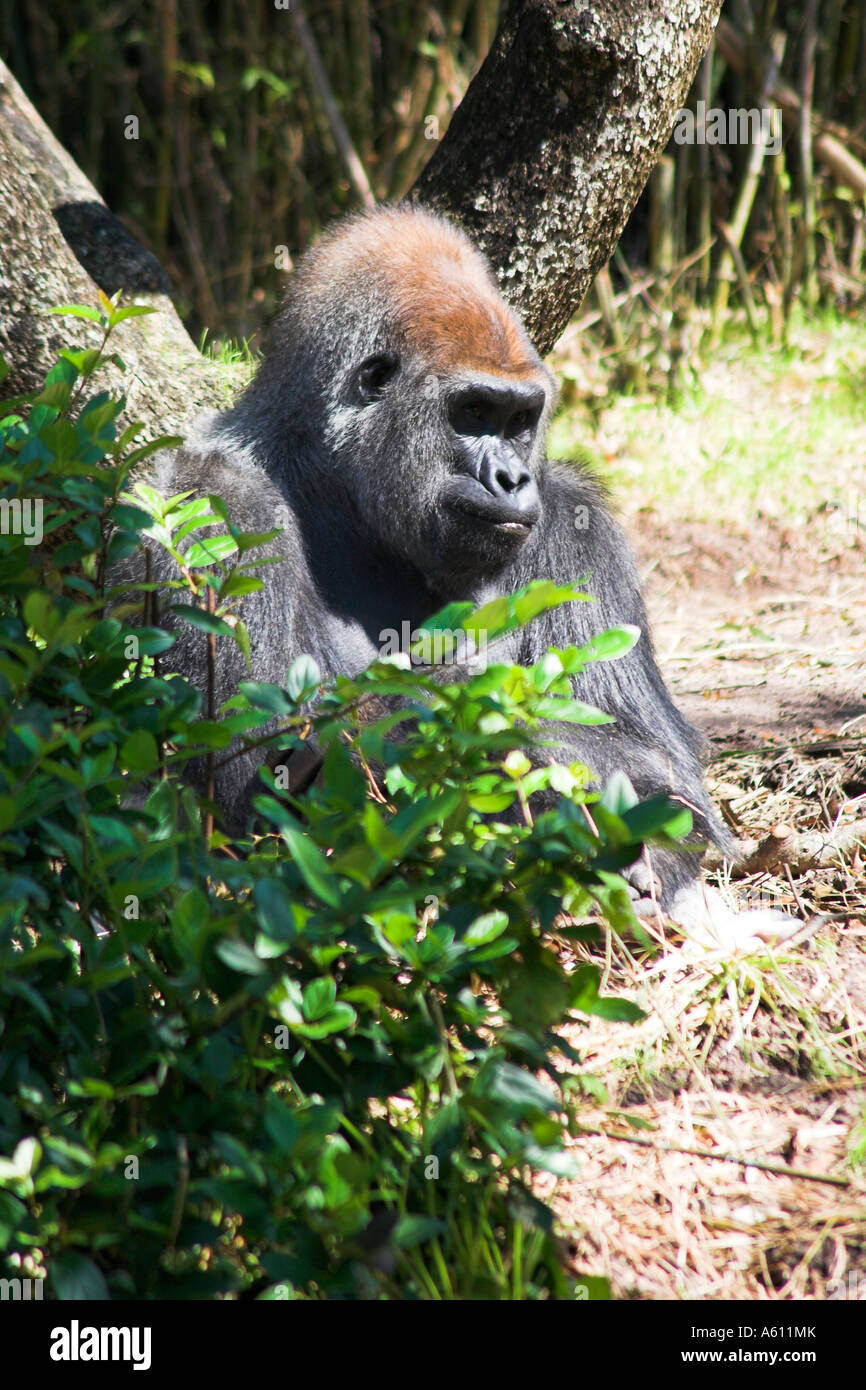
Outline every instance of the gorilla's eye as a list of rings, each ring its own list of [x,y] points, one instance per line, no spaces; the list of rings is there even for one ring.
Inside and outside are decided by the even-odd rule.
[[[396,373],[398,366],[397,358],[389,354],[379,354],[366,359],[358,369],[356,376],[356,385],[358,396],[363,403],[368,404],[379,399],[387,383]]]

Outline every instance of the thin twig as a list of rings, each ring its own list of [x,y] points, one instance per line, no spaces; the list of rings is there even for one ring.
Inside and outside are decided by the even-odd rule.
[[[618,1141],[626,1142],[649,1148],[659,1153],[677,1153],[702,1158],[728,1162],[796,1180],[811,1181],[846,1188],[850,1186],[849,1179],[830,1175],[818,1174],[804,1170],[795,1169],[783,1164],[766,1163],[757,1159],[739,1157],[733,1154],[721,1153],[683,1145],[659,1143],[640,1136],[617,1134],[603,1128],[591,1128],[581,1125],[579,1132]]]
[[[308,66],[312,82],[321,103],[339,154],[342,160],[351,183],[362,202],[369,209],[375,208],[376,200],[363,165],[353,144],[341,115],[312,32],[299,0],[295,0],[292,12],[294,26]]]

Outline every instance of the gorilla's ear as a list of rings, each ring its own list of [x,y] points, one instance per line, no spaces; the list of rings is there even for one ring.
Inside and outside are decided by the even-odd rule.
[[[392,354],[383,353],[372,356],[366,359],[357,370],[355,378],[355,388],[359,401],[365,404],[373,403],[381,397],[384,388],[396,373],[399,366],[398,359]]]

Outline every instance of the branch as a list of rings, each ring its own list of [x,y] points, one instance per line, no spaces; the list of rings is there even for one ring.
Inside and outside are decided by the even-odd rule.
[[[520,314],[539,351],[547,352],[579,307],[596,274],[609,260],[627,219],[665,145],[712,34],[722,0],[596,0],[592,5],[550,0],[507,0],[490,52],[454,114],[448,131],[408,196],[454,216],[469,231],[498,272],[502,291]]]
[[[829,832],[813,831],[797,833],[787,824],[777,824],[763,840],[744,839],[737,842],[737,857],[730,862],[716,846],[709,847],[703,862],[706,869],[720,869],[726,861],[729,865],[734,877],[744,877],[759,873],[774,873],[787,864],[797,874],[834,863],[840,858],[854,854],[858,847],[866,845],[866,818],[861,818],[849,825],[840,826]]]
[[[339,155],[342,160],[350,181],[359,198],[368,209],[375,208],[376,202],[365,169],[356,151],[342,117],[316,44],[315,39],[299,0],[295,0],[292,12],[294,27],[310,73],[311,80],[320,101]]]
[[[813,117],[810,122],[813,135],[813,155],[829,168],[836,181],[847,186],[860,197],[866,196],[866,167],[854,157],[841,141],[827,131],[820,129],[821,122]],[[717,49],[734,71],[741,75],[745,73],[748,65],[746,45],[741,35],[727,22],[723,20],[719,23],[717,34]],[[770,98],[781,108],[784,126],[795,130],[799,122],[802,102],[798,94],[782,80],[777,79],[770,88]]]

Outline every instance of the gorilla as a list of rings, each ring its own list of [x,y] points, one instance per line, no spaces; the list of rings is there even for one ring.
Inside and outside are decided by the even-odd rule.
[[[531,665],[550,647],[580,646],[609,627],[632,623],[643,635],[626,657],[590,665],[576,680],[576,695],[615,717],[613,725],[562,729],[563,754],[588,765],[599,784],[624,771],[641,799],[665,792],[690,806],[697,836],[728,848],[728,835],[702,784],[700,737],[675,706],[657,666],[634,559],[599,484],[585,466],[552,463],[545,458],[544,439],[556,393],[552,376],[499,292],[486,261],[462,232],[436,213],[401,204],[341,220],[300,262],[266,343],[259,371],[234,407],[203,419],[182,449],[157,456],[151,478],[166,497],[189,489],[222,497],[234,523],[251,532],[284,527],[268,551],[283,561],[263,570],[264,588],[244,601],[251,646],[251,674],[234,642],[218,643],[215,698],[222,703],[245,678],[280,683],[298,654],[312,654],[324,675],[357,674],[380,654],[385,631],[409,632],[453,599],[481,603],[538,579],[583,583],[596,602],[565,604],[497,644],[497,660]],[[661,904],[686,927],[700,909],[698,854],[658,851],[631,873],[635,890],[658,892]],[[251,752],[228,763],[217,775],[216,798],[228,827],[237,830],[249,821],[261,757]],[[203,634],[183,623],[164,664],[202,687],[206,663]]]

